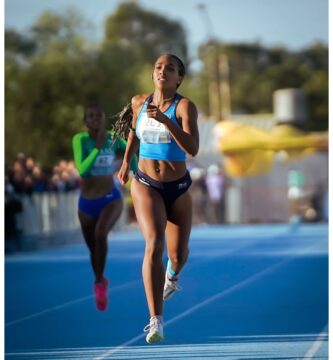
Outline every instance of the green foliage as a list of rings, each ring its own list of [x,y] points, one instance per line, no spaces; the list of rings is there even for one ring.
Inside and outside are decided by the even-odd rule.
[[[106,21],[105,30],[105,46],[113,45],[117,45],[123,48],[131,48],[135,56],[137,63],[153,63],[160,54],[170,52],[180,56],[187,64],[187,50],[185,30],[180,23],[170,20],[165,17],[144,9],[139,6],[136,2],[125,2],[119,6],[115,13],[109,16]]]
[[[83,18],[77,10],[69,8],[64,14],[61,14],[49,11],[44,12],[37,20],[35,24],[32,26],[31,30],[34,37],[41,47],[48,49],[49,42],[63,40],[68,41],[79,36],[79,34],[83,34],[85,30],[90,26],[88,21]]]
[[[306,94],[307,94],[310,120],[307,126],[308,130],[328,130],[328,91],[329,93],[328,84],[328,76],[327,71],[318,70],[311,73],[311,74],[304,84],[303,88]]]
[[[5,40],[6,56],[9,56],[15,54],[19,54],[23,56],[28,56],[32,54],[36,49],[36,44],[34,40],[28,37],[13,30],[9,29],[5,29]]]

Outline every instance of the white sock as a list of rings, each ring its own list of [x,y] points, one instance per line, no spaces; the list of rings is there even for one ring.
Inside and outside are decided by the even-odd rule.
[[[158,319],[162,324],[163,322],[163,316],[161,315],[154,315],[156,316],[152,316],[150,319],[150,321],[154,318]]]

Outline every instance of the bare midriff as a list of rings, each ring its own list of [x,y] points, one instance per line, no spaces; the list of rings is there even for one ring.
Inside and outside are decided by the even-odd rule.
[[[89,199],[96,199],[101,197],[112,191],[114,188],[114,180],[112,175],[106,175],[108,176],[103,176],[83,177],[81,180],[81,195],[86,198]]]
[[[177,162],[161,160],[154,160],[150,159],[140,158],[138,166],[140,170],[151,178],[155,180],[163,182],[174,181],[179,179],[183,177],[186,173],[186,165],[185,161],[181,161]]]

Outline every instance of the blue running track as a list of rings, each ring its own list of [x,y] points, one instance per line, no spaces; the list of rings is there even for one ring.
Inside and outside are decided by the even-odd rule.
[[[192,228],[189,260],[181,275],[181,284],[184,289],[165,304],[165,341],[159,345],[147,345],[142,330],[149,318],[141,276],[141,265],[144,248],[144,242],[140,231],[126,231],[111,234],[109,240],[109,253],[106,273],[111,283],[109,308],[105,313],[96,311],[92,294],[93,281],[87,250],[83,244],[69,245],[59,248],[5,256],[5,359],[223,359],[227,360],[244,359],[328,359],[328,226],[324,224],[273,225],[207,226]]]

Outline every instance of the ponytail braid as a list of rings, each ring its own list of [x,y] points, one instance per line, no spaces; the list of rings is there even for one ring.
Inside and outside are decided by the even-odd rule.
[[[127,140],[129,133],[129,132],[132,128],[132,124],[133,112],[131,105],[131,103],[128,103],[120,112],[113,116],[111,117],[116,119],[113,128],[114,133],[115,132],[116,136],[118,136],[126,140]]]

